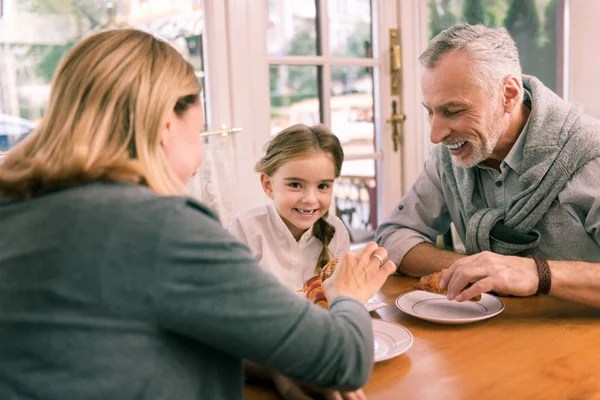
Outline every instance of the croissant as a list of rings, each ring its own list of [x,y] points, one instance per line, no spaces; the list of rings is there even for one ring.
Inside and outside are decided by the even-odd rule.
[[[339,260],[335,259],[328,262],[322,269],[319,275],[313,277],[306,281],[303,286],[303,292],[307,298],[317,305],[323,308],[328,309],[329,304],[324,292],[323,286],[323,282],[327,279],[332,276]]]
[[[417,285],[414,286],[414,289],[427,291],[428,292],[444,295],[447,295],[447,290],[440,288],[440,281],[443,275],[447,269],[440,270],[442,271],[422,277]],[[481,294],[478,295],[468,300],[475,301],[479,301],[481,298]]]
[[[324,293],[321,277],[318,275],[313,277],[306,281],[303,287],[303,291],[306,297],[314,303],[328,310],[328,302],[326,297]]]
[[[332,276],[339,261],[339,259],[334,259],[330,261],[322,268],[320,275],[322,282],[323,282],[327,279]]]

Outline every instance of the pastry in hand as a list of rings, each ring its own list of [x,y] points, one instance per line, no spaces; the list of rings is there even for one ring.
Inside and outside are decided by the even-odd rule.
[[[319,275],[313,277],[304,283],[303,290],[304,293],[309,300],[323,308],[328,309],[328,301],[325,295],[323,287],[323,282],[333,275],[335,269],[338,263],[338,259],[333,259],[326,264],[322,269]]]
[[[325,280],[332,276],[339,261],[339,259],[334,259],[330,261],[322,268],[320,275],[322,282],[325,282]]]
[[[306,297],[314,303],[319,306],[323,308],[328,309],[328,302],[324,292],[322,281],[320,276],[318,275],[313,277],[306,281],[303,287],[303,291]]]
[[[443,275],[447,269],[444,269],[439,272],[424,276],[420,280],[418,284],[413,287],[416,289],[421,290],[429,292],[443,295],[447,295],[447,290],[440,288],[440,281]],[[474,301],[478,301],[482,298],[480,294],[468,300]]]

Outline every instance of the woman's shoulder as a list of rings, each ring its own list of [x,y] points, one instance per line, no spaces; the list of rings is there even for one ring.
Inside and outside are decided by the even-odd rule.
[[[124,219],[126,215],[136,219],[142,218],[146,215],[150,218],[158,218],[162,215],[166,215],[174,213],[183,214],[189,217],[197,216],[218,222],[218,217],[211,208],[197,200],[186,196],[161,196],[145,186],[127,183],[103,183],[99,182],[79,187],[68,191],[67,196],[83,207],[89,207],[99,210],[110,209],[112,214],[122,214]]]

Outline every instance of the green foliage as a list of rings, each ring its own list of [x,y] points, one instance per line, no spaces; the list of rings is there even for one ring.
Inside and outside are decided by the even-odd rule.
[[[464,5],[463,12],[464,18],[466,22],[473,25],[478,24],[482,24],[486,25],[486,12],[484,8],[483,0],[465,0]]]
[[[39,77],[43,79],[46,83],[50,83],[61,59],[75,43],[73,42],[68,42],[60,46],[37,46],[31,49],[34,51],[39,51],[41,58],[40,62],[37,66],[37,72]]]
[[[494,27],[502,26],[501,25],[506,15],[509,5],[509,0],[485,0],[484,5],[485,10],[487,15],[487,26]]]
[[[430,15],[430,38],[434,37],[442,31],[457,23],[457,19],[451,10],[451,0],[428,0],[428,4]]]
[[[372,57],[372,52],[371,33],[370,24],[366,23],[361,23],[356,25],[353,33],[348,38],[347,45],[344,51],[338,52],[340,56],[361,58],[366,57]],[[345,88],[353,82],[360,79],[365,76],[369,75],[371,72],[369,68],[350,67],[346,68],[342,67],[331,67],[331,73],[332,81],[343,83]]]
[[[18,10],[36,13],[55,14],[68,14],[73,13],[76,6],[76,0],[14,0],[16,7]]]
[[[495,14],[491,12],[486,12],[487,18],[487,26],[492,27],[497,27],[497,25],[496,14]]]
[[[314,31],[314,27],[305,27],[298,30],[296,34],[290,44],[289,49],[287,53],[289,55],[316,55],[316,40],[312,31]]]
[[[534,0],[511,0],[510,6],[504,22],[504,25],[510,33],[517,45],[521,60],[522,71],[527,74],[535,74],[542,66],[539,62],[539,54],[540,22]]]
[[[550,88],[557,92],[558,84],[557,63],[559,62],[557,48],[559,42],[558,31],[558,0],[551,0],[548,4],[545,11],[545,39],[540,50],[540,57],[545,66],[538,71],[537,77],[545,83]]]
[[[102,28],[104,25],[99,20],[98,16],[102,16],[104,11],[104,4],[91,0],[15,0],[15,5],[18,10],[31,13],[46,14],[70,14],[74,15],[80,28],[83,20],[87,20],[87,24],[91,29]],[[28,48],[26,54],[29,56],[39,58],[39,62],[36,66],[37,76],[47,83],[51,81],[53,75],[60,61],[69,49],[74,46],[75,42],[71,41],[60,45],[27,45]]]
[[[537,76],[552,90],[557,90],[557,65],[558,61],[557,44],[559,42],[557,21],[559,0],[552,0],[548,2],[540,0],[427,0],[430,13],[430,22],[429,26],[431,38],[456,23],[468,22],[472,24],[481,23],[491,27],[505,26],[517,44],[523,72]],[[539,13],[543,13],[544,18],[542,26]]]

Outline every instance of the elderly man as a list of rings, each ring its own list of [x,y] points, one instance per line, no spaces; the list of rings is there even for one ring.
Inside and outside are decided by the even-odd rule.
[[[580,106],[565,102],[534,77],[522,75],[515,43],[504,28],[494,29],[482,26],[456,25],[444,31],[434,38],[420,58],[425,70],[422,79],[423,104],[429,115],[431,126],[430,139],[435,145],[415,184],[377,231],[377,241],[389,251],[389,259],[396,262],[398,271],[413,276],[422,276],[448,267],[440,286],[448,290],[448,298],[463,301],[483,292],[492,291],[520,296],[542,293],[600,308],[600,122],[582,114]],[[452,222],[465,245],[468,256],[436,248],[433,243],[438,235],[447,231]]]

